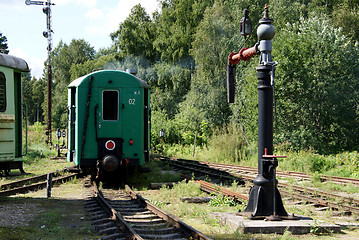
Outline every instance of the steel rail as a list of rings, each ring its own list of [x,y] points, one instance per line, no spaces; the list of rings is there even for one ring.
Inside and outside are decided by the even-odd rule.
[[[185,235],[190,236],[190,239],[197,240],[207,240],[211,239],[200,232],[183,222],[178,219],[170,214],[167,213],[162,210],[148,201],[138,194],[133,191],[130,187],[126,185],[126,190],[130,196],[134,198],[134,199],[138,199],[146,206],[144,207],[152,212],[153,212],[159,216],[164,220],[171,223],[174,226],[184,231]]]
[[[331,193],[324,191],[316,189],[308,188],[299,186],[291,185],[284,183],[278,183],[278,186],[285,188],[291,188],[294,190],[315,195],[320,195],[318,196],[329,198],[333,198],[340,199],[340,200],[349,204],[354,204],[357,206],[359,206],[359,200],[350,197],[342,196],[337,194]]]
[[[279,182],[277,186],[282,188],[279,190],[289,197],[294,197],[299,200],[305,200],[314,204],[326,207],[330,207],[338,209],[341,209],[355,213],[359,213],[359,207],[347,205],[346,203],[353,204],[353,203],[359,206],[359,200],[354,199],[349,197],[341,196],[336,194],[330,193],[324,191],[308,188],[299,186],[295,186],[284,183]],[[177,167],[182,167],[190,171],[191,167],[187,165],[192,165],[195,167],[199,165],[202,169],[205,162],[199,162],[203,165],[193,164],[197,161],[190,160],[178,159],[168,160],[162,159],[160,160],[172,161],[168,163]],[[340,199],[343,203],[336,203],[331,201],[315,198],[312,196],[304,195],[303,193],[307,193],[321,197],[319,198],[324,198],[328,199],[333,198]],[[252,181],[255,177],[241,174],[236,174],[236,177],[244,179],[248,181]],[[282,189],[286,189],[291,188],[302,193],[292,193]],[[183,164],[172,164],[181,161],[186,161],[187,166],[183,166]],[[220,170],[223,171],[223,169]]]
[[[95,189],[95,194],[100,204],[105,210],[106,211],[112,215],[112,218],[125,234],[132,240],[143,240],[143,238],[139,235],[136,232],[123,218],[108,202],[103,196],[103,195],[94,181]]]
[[[26,184],[28,182],[34,182],[44,180],[46,180],[48,174],[42,174],[42,175],[26,178],[16,181],[11,182],[9,183],[5,183],[0,185],[0,190],[6,190],[18,186]],[[68,170],[64,169],[62,170],[57,170],[53,172],[50,173],[54,175],[52,176],[56,176],[64,173]]]
[[[282,193],[287,196],[296,198],[297,199],[304,200],[308,202],[312,203],[316,205],[338,209],[343,209],[343,210],[358,214],[359,212],[359,208],[357,207],[347,205],[336,203],[332,201],[328,201],[321,199],[314,198],[313,196],[310,196],[299,193],[286,191],[286,190],[281,189],[281,193]]]
[[[257,172],[257,167],[242,166],[230,164],[216,163],[205,161],[199,161],[189,160],[174,158],[167,158],[169,159],[179,161],[184,160],[182,161],[196,162],[210,166],[222,167],[222,170],[226,170],[229,169],[231,173],[232,172],[237,170],[251,173],[256,174]],[[323,181],[327,181],[341,184],[345,184],[350,183],[355,185],[359,185],[359,179],[342,177],[337,176],[323,175],[319,175],[320,179]],[[302,179],[311,180],[312,180],[311,176],[307,173],[291,171],[281,171],[279,170],[275,172],[278,176],[287,177],[294,177]]]
[[[42,189],[46,187],[47,183],[47,181],[43,181],[43,182],[36,183],[29,185],[24,186],[10,189],[2,191],[0,191],[0,196],[7,196],[14,195],[19,193],[23,193],[34,190]],[[79,175],[79,173],[75,173],[67,176],[57,178],[52,180],[52,184],[58,184],[68,180],[75,177]],[[29,180],[30,179],[26,180],[29,181]]]
[[[140,203],[138,204],[145,207],[143,208],[151,212],[156,216],[163,220],[174,227],[174,229],[178,230],[182,232],[183,236],[188,236],[188,239],[199,240],[209,240],[210,238],[204,235],[200,232],[181,221],[169,214],[160,209],[145,199],[140,195],[134,192],[130,187],[126,185],[125,188],[127,194],[130,198]],[[140,240],[145,239],[143,234],[137,232],[136,224],[133,222],[131,226],[126,220],[126,216],[122,216],[122,214],[116,210],[116,206],[118,209],[118,205],[113,207],[104,196],[98,188],[95,183],[95,192],[96,198],[100,204],[111,217],[115,222],[118,227],[122,230],[128,239],[133,239]],[[158,239],[163,239],[162,237]]]
[[[306,193],[308,193],[321,196],[321,197],[330,198],[330,197],[338,199],[349,204],[354,204],[357,206],[359,206],[359,200],[355,199],[351,197],[342,196],[337,194],[332,193],[316,189],[309,188],[305,187],[299,186],[290,185],[285,183],[280,182],[279,181],[278,186],[282,188],[286,188],[291,187],[292,189]],[[241,174],[239,177],[244,178],[251,181],[252,180],[255,178],[253,177]],[[346,208],[351,209],[351,208],[355,210],[356,210],[356,207],[354,207],[346,205]],[[337,205],[333,203],[332,205]]]
[[[182,160],[178,159],[172,160],[160,159],[163,161],[172,161],[168,163],[172,164],[170,165],[176,166],[182,169],[188,170],[193,172],[197,172],[203,175],[206,175],[218,179],[222,180],[223,179],[227,181],[232,181],[236,180],[241,182],[241,178],[239,180],[237,176],[233,176],[231,173],[223,171],[219,171],[218,169],[215,169],[203,164],[197,164],[196,161],[191,161],[190,159],[187,163],[187,160],[183,160],[186,161],[184,166]],[[201,167],[201,170],[197,169]]]
[[[246,172],[255,173],[257,172],[257,168],[255,167],[242,166],[236,165],[217,163],[210,162],[204,161],[199,161],[199,163],[206,164],[210,166],[222,167],[225,169],[244,171]],[[323,175],[319,175],[319,176],[322,181],[326,181],[343,184],[344,183],[350,183],[355,185],[359,185],[359,179],[342,177],[337,176]],[[311,176],[307,173],[291,171],[281,171],[279,170],[275,172],[278,176],[287,177],[294,177],[302,179],[311,180],[312,180]]]
[[[248,202],[248,196],[232,191],[217,185],[201,180],[195,180],[195,182],[200,184],[200,186],[201,190],[209,193],[220,194],[222,194],[236,200],[242,199],[243,200],[247,200]]]

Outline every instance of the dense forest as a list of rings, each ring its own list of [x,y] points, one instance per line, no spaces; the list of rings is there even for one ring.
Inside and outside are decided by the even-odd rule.
[[[357,150],[359,146],[359,34],[359,0],[193,0],[159,0],[161,9],[150,16],[140,4],[135,6],[125,21],[119,24],[118,29],[109,36],[112,40],[112,45],[97,51],[84,39],[75,39],[68,43],[60,42],[53,52],[53,105],[52,118],[54,127],[65,128],[67,123],[67,85],[76,78],[99,69],[119,69],[136,68],[138,72],[137,76],[151,85],[152,133],[152,142],[154,146],[160,142],[158,134],[161,128],[165,133],[164,142],[168,144],[193,144],[194,137],[197,132],[197,144],[206,145],[214,133],[222,129],[224,134],[238,128],[249,145],[255,143],[257,136],[257,80],[255,67],[258,66],[258,58],[238,64],[236,75],[237,83],[235,104],[228,104],[226,93],[226,66],[229,53],[240,49],[245,41],[239,33],[239,22],[243,15],[243,9],[249,7],[254,29],[263,15],[264,5],[268,3],[270,17],[274,19],[276,34],[273,40],[273,59],[279,63],[277,67],[275,91],[277,119],[274,128],[274,143],[292,150],[312,149],[317,152],[326,154]],[[29,119],[31,123],[44,120],[46,109],[46,80],[45,75],[41,80],[25,76],[23,86],[24,100],[29,108]],[[246,41],[246,47],[251,47],[258,41],[255,31]]]

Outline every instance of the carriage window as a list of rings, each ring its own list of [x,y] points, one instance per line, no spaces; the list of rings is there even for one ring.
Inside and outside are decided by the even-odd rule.
[[[119,99],[119,95],[118,91],[110,90],[105,90],[107,91],[103,91],[102,97],[103,99],[102,103],[103,115],[103,120],[114,120],[114,121],[118,120],[118,111]]]
[[[6,79],[4,73],[0,72],[0,112],[4,112],[6,109]]]

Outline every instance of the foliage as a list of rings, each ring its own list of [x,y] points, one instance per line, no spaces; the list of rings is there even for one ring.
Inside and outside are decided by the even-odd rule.
[[[56,83],[61,82],[70,83],[71,77],[70,70],[72,65],[86,62],[86,61],[94,59],[95,51],[93,47],[83,39],[77,40],[72,40],[69,45],[61,41],[58,45],[52,52],[52,59],[53,77]]]
[[[116,61],[114,56],[110,54],[108,55],[104,55],[97,58],[93,60],[88,60],[82,63],[74,64],[73,63],[69,71],[71,75],[71,80],[74,80],[80,77],[88,74],[97,70],[101,70],[105,68],[111,64],[109,63],[112,63]]]
[[[350,39],[354,42],[359,40],[359,10],[358,1],[351,1],[347,0],[340,4],[334,9],[332,14],[333,16],[333,23],[334,27],[343,29],[343,33]]]
[[[153,90],[152,91],[153,93],[151,103],[152,109],[155,111],[159,111],[163,110],[167,113],[169,118],[173,118],[173,117],[178,111],[178,104],[183,101],[183,96],[187,93],[191,83],[191,71],[185,66],[178,64],[157,63],[152,67],[156,75],[155,77],[149,79],[149,83]]]
[[[62,42],[53,50],[54,83],[53,88],[53,120],[55,128],[66,126],[67,85],[70,81],[98,69],[116,69],[137,68],[138,77],[148,82],[151,87],[152,133],[152,142],[155,146],[161,143],[158,134],[160,129],[165,129],[165,136],[162,144],[182,150],[172,144],[192,145],[197,131],[197,143],[210,151],[209,139],[216,129],[225,129],[228,124],[236,124],[241,130],[241,139],[245,136],[250,144],[254,146],[257,139],[257,80],[255,67],[258,66],[258,56],[247,62],[240,62],[237,66],[237,86],[235,103],[230,105],[226,102],[226,74],[225,69],[228,54],[241,48],[244,44],[243,37],[238,34],[238,24],[243,15],[243,9],[249,7],[254,30],[262,16],[264,4],[269,2],[262,0],[159,0],[161,9],[150,17],[141,5],[136,5],[128,16],[111,35],[112,45],[97,52],[84,40],[72,40],[69,45]],[[358,0],[330,1],[309,0],[301,1],[270,0],[269,5],[270,16],[274,19],[276,35],[273,41],[273,60],[280,62],[276,69],[276,93],[278,121],[275,125],[275,143],[279,145],[284,144],[291,150],[299,152],[308,150],[326,154],[357,150],[358,129],[354,128],[358,123],[358,79],[359,75],[358,58]],[[46,99],[38,91],[44,88],[42,80],[33,81],[29,78],[24,81],[24,98],[29,106],[30,123],[43,120],[42,115],[46,108]],[[248,150],[233,155],[232,152],[224,158],[241,159],[248,155]],[[257,40],[255,33],[245,40],[245,47],[252,47]],[[37,105],[40,101],[43,109],[37,110]],[[234,140],[232,149],[236,149],[238,143]],[[216,133],[213,138],[221,139]],[[227,133],[223,133],[223,138],[228,137]]]
[[[44,118],[43,114],[44,114],[43,108],[41,107],[43,102],[44,102],[45,96],[46,87],[46,83],[44,80],[40,79],[32,78],[31,80],[30,74],[26,73],[25,72],[22,76],[22,93],[23,101],[26,105],[28,118],[28,122],[29,124],[33,124],[36,122],[43,122]]]
[[[161,8],[161,13],[156,17],[155,22],[158,26],[157,31],[157,36],[154,42],[154,46],[161,56],[161,60],[172,62],[178,62],[179,60],[188,58],[191,47],[197,27],[203,17],[204,11],[213,4],[213,0],[160,0]]]
[[[151,142],[153,146],[165,143],[172,144],[176,144],[180,143],[184,145],[193,145],[195,136],[196,138],[196,145],[205,145],[211,133],[207,122],[203,121],[197,126],[189,121],[182,121],[178,118],[170,120],[168,116],[164,111],[153,111],[151,119],[152,119],[151,132]],[[161,129],[164,131],[164,136],[161,140],[159,134]]]
[[[180,173],[174,173],[170,171],[166,172],[159,166],[157,161],[150,161],[143,166],[146,168],[150,168],[151,170],[150,172],[146,173],[140,173],[137,171],[133,174],[131,176],[129,180],[128,184],[136,186],[138,188],[147,188],[151,185],[150,184],[155,182],[158,183],[172,182],[176,182],[180,180]]]
[[[2,35],[4,34],[0,32],[0,53],[8,54],[9,52],[8,47],[7,40],[6,36]]]
[[[187,94],[184,101],[180,104],[180,110],[176,117],[177,121],[184,122],[188,122],[194,125],[198,128],[202,122],[208,123],[209,127],[213,128],[218,126],[222,126],[228,122],[230,114],[230,110],[226,101],[225,76],[225,71],[224,67],[226,63],[226,57],[234,45],[229,36],[235,35],[234,26],[228,4],[221,1],[215,1],[213,6],[205,11],[203,19],[197,28],[192,45],[191,53],[196,63],[196,70],[191,81],[191,89]]]
[[[200,188],[200,184],[193,181],[191,181],[187,182],[186,180],[182,180],[182,182],[177,183],[179,184],[174,184],[172,191],[176,194],[174,195],[191,197],[203,196],[203,192]]]
[[[306,6],[308,5],[308,1],[285,0],[272,0],[269,6],[270,8],[270,15],[274,17],[275,23],[274,21],[275,28],[277,33],[281,31],[288,23],[292,24],[299,21],[301,17],[307,17],[309,13],[308,14],[309,8]]]
[[[281,142],[291,142],[294,149],[300,149],[312,147],[322,153],[337,152],[345,149],[350,150],[356,147],[358,140],[358,129],[351,127],[356,125],[358,120],[357,108],[359,104],[358,86],[359,70],[359,50],[351,45],[339,29],[334,29],[324,17],[314,17],[306,20],[302,19],[297,23],[287,26],[276,39],[274,45],[276,60],[281,64],[277,71],[277,92],[278,123],[276,127],[276,141]]]
[[[215,195],[214,198],[212,198],[208,204],[210,206],[221,206],[226,205],[232,207],[236,206],[237,204],[237,202],[233,199],[227,196],[221,195]]]
[[[74,79],[71,79],[72,72],[71,71],[72,66],[77,64],[81,64],[90,60],[93,60],[95,55],[95,51],[93,47],[83,39],[78,40],[72,40],[69,45],[60,41],[59,45],[56,47],[52,53],[52,62],[54,83],[53,87],[52,108],[52,120],[55,128],[64,128],[67,123],[67,85]],[[46,109],[45,107],[47,103],[44,100],[43,108]]]
[[[120,56],[124,57],[130,55],[141,56],[145,56],[149,60],[153,60],[158,58],[158,52],[154,50],[153,44],[156,34],[156,25],[153,23],[143,7],[139,4],[138,4],[132,8],[130,15],[126,18],[124,22],[119,25],[119,29],[115,32],[111,33],[111,38],[114,43],[118,48]]]
[[[283,159],[279,159],[279,164],[278,169],[285,171],[296,171],[310,173],[314,173],[338,176],[353,178],[359,178],[359,163],[358,165],[359,154],[357,151],[347,152],[343,152],[335,154],[323,155],[318,154],[313,150],[306,150],[294,151],[288,150],[277,145],[275,151],[280,155],[285,155],[288,157]]]
[[[235,163],[239,163],[249,157],[248,145],[244,137],[242,130],[234,125],[229,125],[221,129],[217,129],[208,141],[208,146],[206,150],[201,154],[209,156],[207,157],[212,159],[212,161],[219,162]]]

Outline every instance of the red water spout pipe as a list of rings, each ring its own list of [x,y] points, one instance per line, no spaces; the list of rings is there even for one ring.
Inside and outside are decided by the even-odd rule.
[[[245,48],[241,49],[239,53],[233,52],[228,56],[228,60],[230,64],[236,65],[238,64],[240,60],[247,61],[251,59],[251,58],[257,54],[257,46],[256,46],[249,48]]]

